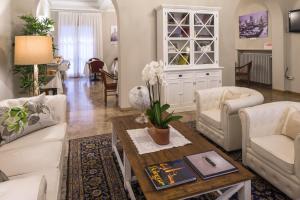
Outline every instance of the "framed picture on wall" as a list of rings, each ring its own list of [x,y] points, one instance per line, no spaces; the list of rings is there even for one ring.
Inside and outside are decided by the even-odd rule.
[[[111,39],[111,44],[118,44],[118,29],[116,25],[112,25],[111,28],[111,34],[110,41]]]
[[[239,17],[239,32],[240,38],[264,38],[268,37],[268,11],[259,11],[261,12],[257,12],[245,15]]]

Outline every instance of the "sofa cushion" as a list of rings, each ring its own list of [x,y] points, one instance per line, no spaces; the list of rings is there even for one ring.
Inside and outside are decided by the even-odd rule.
[[[56,168],[60,166],[60,162],[62,153],[63,142],[59,141],[53,142],[48,142],[16,149],[9,150],[0,152],[0,169],[6,173],[8,177],[32,172],[37,171],[48,168]]]
[[[221,110],[219,109],[212,109],[214,110],[209,110],[203,111],[201,112],[199,117],[205,122],[210,124],[214,127],[219,128],[217,129],[222,129],[221,124]]]
[[[0,152],[3,151],[20,148],[28,146],[31,146],[35,144],[38,144],[46,142],[59,141],[64,141],[66,134],[67,124],[65,123],[61,123],[56,125],[45,128],[34,132],[30,134],[16,140],[12,142],[1,146],[0,148]]]
[[[272,136],[268,136],[251,138],[251,146],[252,150],[259,154],[262,157],[272,163],[269,164],[271,165],[273,164],[278,166],[283,170],[291,174],[293,174],[294,170],[294,161],[295,157],[294,146],[294,141],[288,137],[283,135],[270,135]]]
[[[60,173],[59,169],[55,168],[50,168],[44,170],[31,173],[27,174],[9,177],[12,180],[29,177],[32,176],[44,176],[46,180],[47,184],[46,195],[46,199],[49,200],[57,200],[59,192],[60,186]]]
[[[42,176],[28,176],[30,177],[23,178],[19,178],[14,180],[10,180],[5,182],[0,183],[0,200],[20,200],[18,199],[27,200],[45,200],[46,198],[46,190],[47,184],[45,178]]]
[[[7,106],[6,107],[4,103],[1,107],[1,102],[0,105],[0,144],[8,143],[17,139],[34,131],[57,124],[53,117],[50,107],[45,104],[45,95],[40,95],[39,98],[35,98],[29,99],[25,103],[17,105]]]

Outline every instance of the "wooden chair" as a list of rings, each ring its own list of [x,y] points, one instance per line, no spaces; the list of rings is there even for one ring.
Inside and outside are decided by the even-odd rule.
[[[105,107],[107,104],[107,96],[114,96],[118,97],[117,90],[117,78],[107,72],[102,69],[100,70],[102,79],[104,84],[104,91],[105,103]]]
[[[102,70],[104,66],[104,62],[98,59],[99,60],[92,60],[89,64],[90,76],[91,80],[94,80],[94,81],[99,80],[96,76],[100,74],[100,70]],[[93,79],[92,78],[93,76]]]
[[[99,61],[101,60],[98,58],[90,58],[88,61],[90,62],[98,60]]]
[[[249,87],[250,85],[250,80],[252,65],[252,61],[250,61],[250,62],[242,66],[239,66],[236,62],[235,65],[235,79],[237,84],[237,80],[238,81],[244,80],[247,81]]]

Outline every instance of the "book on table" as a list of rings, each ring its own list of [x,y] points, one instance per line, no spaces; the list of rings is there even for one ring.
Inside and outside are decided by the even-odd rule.
[[[216,152],[214,151],[208,151],[210,152],[201,153],[187,156],[184,158],[190,165],[200,176],[201,178],[205,180],[216,177],[224,175],[238,171],[238,169],[228,161]]]
[[[146,173],[157,190],[165,189],[171,187],[198,180],[197,179],[197,175],[191,168],[184,160],[176,160],[174,161],[166,162],[149,166],[145,168]]]

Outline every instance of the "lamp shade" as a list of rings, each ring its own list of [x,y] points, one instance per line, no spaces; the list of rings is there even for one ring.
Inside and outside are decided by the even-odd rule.
[[[53,58],[52,39],[51,37],[47,36],[16,36],[15,39],[15,52],[14,59],[15,65],[25,65],[42,64],[46,64],[51,62]]]

